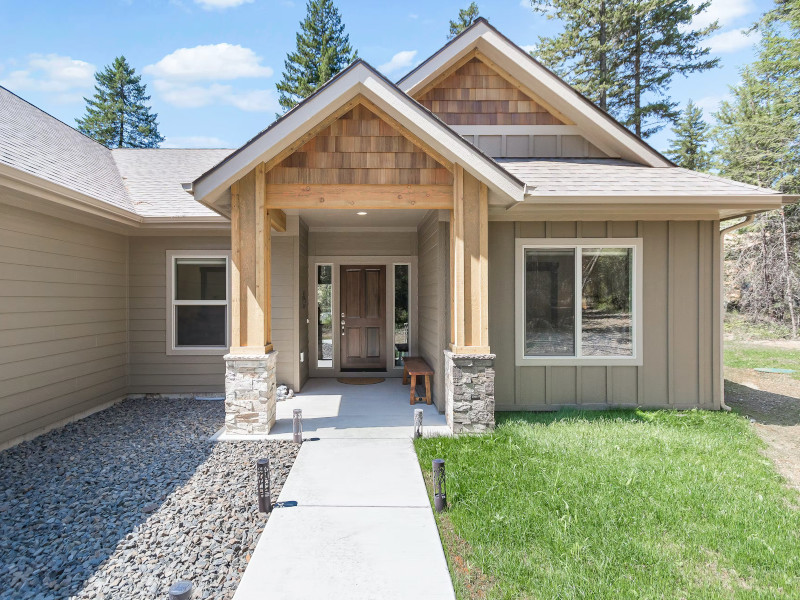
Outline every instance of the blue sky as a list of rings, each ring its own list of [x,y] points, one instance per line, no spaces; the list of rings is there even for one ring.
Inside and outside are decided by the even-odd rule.
[[[93,73],[122,53],[143,76],[168,147],[237,147],[269,124],[279,109],[274,85],[280,79],[285,55],[294,48],[296,30],[305,13],[304,0],[83,0],[79,2],[0,0],[0,84],[69,124],[85,112],[82,97],[93,93]],[[395,80],[446,42],[448,23],[469,0],[407,0],[400,2],[337,0],[351,40],[361,57]],[[722,27],[709,44],[722,61],[722,68],[674,81],[672,95],[682,103],[691,97],[709,113],[738,79],[738,68],[752,60],[755,40],[742,33],[772,4],[772,0],[714,0],[704,22],[718,18]],[[526,0],[479,0],[482,15],[520,46],[532,46],[539,36],[558,32],[559,24],[532,12]],[[670,135],[668,129],[648,140],[658,149],[666,149]]]

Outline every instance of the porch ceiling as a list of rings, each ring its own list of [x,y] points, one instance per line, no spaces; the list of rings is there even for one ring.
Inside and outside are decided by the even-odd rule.
[[[362,211],[342,209],[285,209],[286,215],[298,215],[310,229],[343,228],[415,228],[425,217],[427,210],[409,209],[391,209],[369,210]],[[366,212],[366,215],[358,215],[357,212]]]

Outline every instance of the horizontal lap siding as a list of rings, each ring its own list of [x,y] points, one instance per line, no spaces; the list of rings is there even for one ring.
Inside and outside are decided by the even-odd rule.
[[[127,267],[128,243],[126,237],[0,204],[0,445],[121,397],[127,392]]]
[[[439,221],[437,211],[431,211],[420,225],[418,231],[419,248],[418,253],[418,338],[419,354],[431,365],[435,372],[433,384],[433,400],[441,410],[444,406],[444,358],[443,351],[447,342],[448,331],[449,283],[449,263],[448,258],[449,232],[448,223]]]
[[[716,322],[720,316],[719,295],[715,289],[719,284],[718,221],[643,221],[639,222],[491,222],[489,233],[490,285],[490,345],[496,356],[496,399],[498,410],[545,410],[567,405],[574,406],[634,405],[650,407],[718,408],[721,395],[719,380],[720,345],[713,338],[720,333]],[[559,237],[639,237],[643,239],[644,276],[643,319],[643,366],[515,366],[515,301],[514,278],[515,260],[515,238],[555,238]]]
[[[224,362],[221,355],[166,355],[167,336],[166,325],[167,304],[166,293],[166,250],[230,250],[230,239],[228,235],[200,237],[190,236],[130,237],[130,311],[130,375],[129,392],[134,393],[215,393],[224,391]]]

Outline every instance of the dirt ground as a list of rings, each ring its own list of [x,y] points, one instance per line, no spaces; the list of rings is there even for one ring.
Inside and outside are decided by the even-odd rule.
[[[762,373],[749,369],[725,368],[725,401],[736,412],[750,417],[758,434],[768,445],[766,453],[774,462],[778,470],[787,480],[791,486],[800,491],[800,381],[792,379],[790,375]]]

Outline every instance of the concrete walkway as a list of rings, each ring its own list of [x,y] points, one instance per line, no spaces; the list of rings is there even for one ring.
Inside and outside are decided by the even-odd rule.
[[[346,386],[331,380],[312,380],[298,398],[279,404],[278,423],[270,437],[290,436],[291,408],[303,407],[305,441],[233,599],[236,600],[278,598],[282,600],[319,599],[416,599],[449,600],[455,597],[439,537],[411,439],[414,406],[408,405],[408,388],[395,379],[378,385]],[[443,416],[426,405],[425,425],[445,429]],[[282,431],[287,418],[290,431]]]

